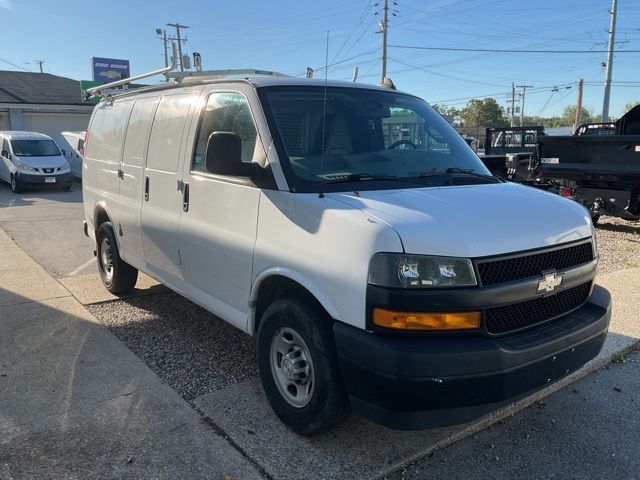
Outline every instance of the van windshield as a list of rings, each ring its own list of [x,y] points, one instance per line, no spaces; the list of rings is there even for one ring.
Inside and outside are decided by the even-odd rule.
[[[56,156],[62,155],[55,143],[51,140],[11,140],[13,151],[16,156],[23,157]]]
[[[468,145],[446,120],[421,99],[405,94],[368,89],[343,87],[329,87],[324,99],[324,88],[320,86],[263,87],[260,92],[279,153],[280,160],[290,188],[301,191],[318,191],[321,178],[328,191],[344,191],[355,188],[353,182],[358,182],[357,190],[398,187],[397,181],[403,181],[408,186],[432,186],[448,184],[450,171],[469,176],[469,183],[485,183],[490,180],[490,173]],[[486,181],[482,181],[481,175],[489,176]]]

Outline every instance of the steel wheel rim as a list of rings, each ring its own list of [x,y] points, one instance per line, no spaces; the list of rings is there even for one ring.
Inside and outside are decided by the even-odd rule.
[[[288,327],[282,327],[273,336],[270,347],[270,358],[271,372],[275,383],[282,397],[293,407],[302,408],[309,403],[313,395],[315,387],[313,363],[308,347],[300,335],[294,330]]]
[[[109,239],[105,237],[101,240],[100,259],[101,265],[105,275],[107,281],[110,282],[113,277],[113,250],[111,245]]]

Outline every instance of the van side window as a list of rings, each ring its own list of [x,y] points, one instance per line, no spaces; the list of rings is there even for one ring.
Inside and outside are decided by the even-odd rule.
[[[87,153],[89,158],[114,163],[120,163],[120,154],[124,137],[125,130],[133,102],[131,101],[116,102],[110,106],[104,103],[97,106],[90,127],[90,138]]]
[[[122,162],[127,165],[138,166],[142,166],[144,162],[144,154],[155,109],[157,102],[157,98],[145,98],[136,101],[130,117],[126,135]]]
[[[199,131],[193,162],[193,170],[200,171],[206,171],[205,164],[206,149],[209,136],[214,132],[219,131],[237,133],[242,139],[242,161],[251,163],[256,148],[257,132],[246,97],[242,94],[229,92],[212,93],[208,100]]]
[[[176,172],[178,167],[182,137],[190,108],[197,97],[193,94],[164,95],[159,104],[153,122],[147,155],[147,167],[152,169],[169,172]]]
[[[2,151],[10,152],[9,144],[6,138],[5,138],[2,145]]]

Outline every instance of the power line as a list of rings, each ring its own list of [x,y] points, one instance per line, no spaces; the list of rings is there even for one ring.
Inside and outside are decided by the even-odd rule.
[[[5,59],[1,58],[0,57],[0,61],[1,61],[8,64],[20,69],[25,70],[23,71],[31,72],[31,70],[28,70],[28,69],[21,66],[15,64]]]
[[[466,48],[444,47],[429,47],[417,46],[395,45],[389,45],[389,48],[416,49],[419,50],[444,51],[480,52],[493,53],[523,53],[568,54],[591,53],[596,53],[600,54],[604,53],[608,53],[608,50],[529,50],[507,49],[486,49]],[[621,50],[616,53],[640,53],[640,50]]]

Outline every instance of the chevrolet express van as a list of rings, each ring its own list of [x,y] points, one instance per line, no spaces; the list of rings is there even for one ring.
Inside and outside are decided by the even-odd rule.
[[[1,146],[0,161],[0,179],[10,183],[12,189],[15,193],[19,193],[26,188],[61,188],[65,190],[70,190],[72,178],[69,165],[56,144],[50,137],[36,132],[16,131],[0,131],[0,142]]]
[[[422,99],[387,88],[350,83],[255,74],[241,78],[203,75],[108,97],[95,107],[86,139],[83,178],[85,233],[95,239],[99,272],[108,291],[118,294],[133,288],[140,270],[257,339],[257,356],[263,387],[274,411],[291,429],[308,436],[334,428],[353,410],[384,426],[401,429],[421,429],[465,422],[560,379],[597,355],[607,334],[611,305],[609,292],[594,284],[598,254],[590,214],[575,202],[491,176],[474,152],[446,121]]]

